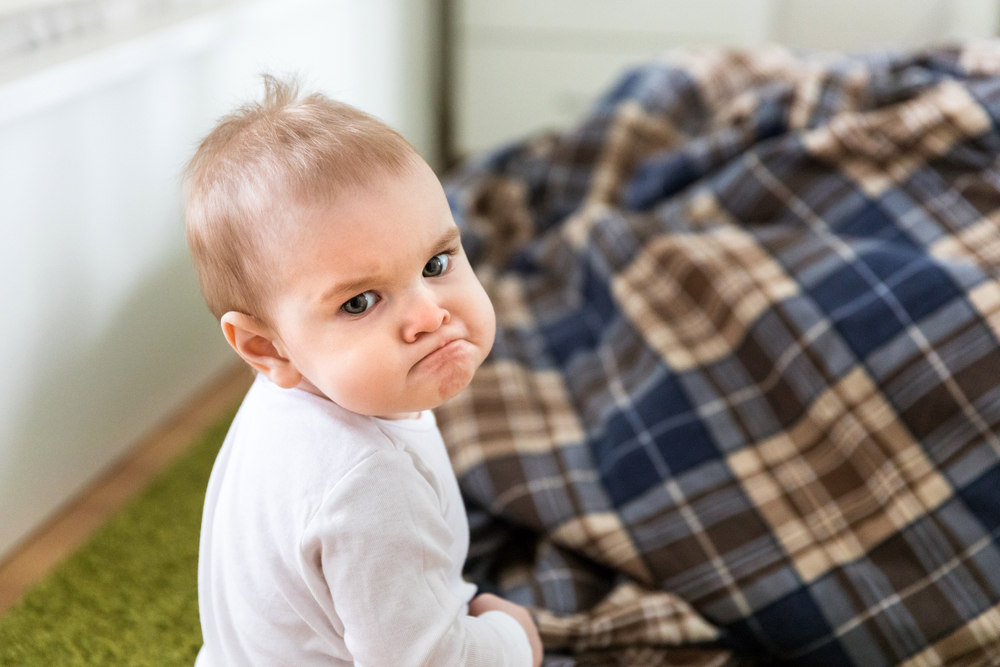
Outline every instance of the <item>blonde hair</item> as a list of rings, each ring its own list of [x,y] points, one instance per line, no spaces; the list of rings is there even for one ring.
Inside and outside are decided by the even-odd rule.
[[[390,127],[360,110],[317,93],[301,96],[298,83],[264,75],[265,96],[261,101],[248,103],[223,118],[202,142],[184,172],[186,233],[202,293],[216,319],[230,311],[242,312],[268,324],[271,293],[268,282],[274,268],[269,262],[268,248],[280,241],[281,225],[302,212],[301,207],[330,201],[346,188],[368,184],[380,176],[402,173],[418,157],[411,145]]]

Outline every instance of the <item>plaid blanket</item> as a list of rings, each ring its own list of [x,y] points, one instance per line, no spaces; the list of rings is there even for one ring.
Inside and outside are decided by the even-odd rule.
[[[900,55],[819,58],[778,49],[682,51],[626,74],[577,127],[563,133],[534,137],[466,165],[446,183],[469,252],[498,312],[495,348],[469,388],[437,412],[468,505],[474,535],[467,574],[483,587],[533,608],[547,648],[546,665],[640,665],[967,666],[1000,664],[1000,187],[1000,46],[995,44]]]

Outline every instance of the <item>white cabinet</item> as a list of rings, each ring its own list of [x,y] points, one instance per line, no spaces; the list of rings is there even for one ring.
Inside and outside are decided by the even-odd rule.
[[[791,46],[811,49],[853,51],[877,48],[906,48],[996,36],[998,24],[998,0],[775,0],[773,40]]]
[[[574,122],[623,69],[673,47],[693,45],[751,46],[775,41],[800,48],[857,50],[871,46],[909,46],[995,35],[999,0],[456,0],[454,59],[455,148],[460,155],[487,149],[545,128],[563,128]]]

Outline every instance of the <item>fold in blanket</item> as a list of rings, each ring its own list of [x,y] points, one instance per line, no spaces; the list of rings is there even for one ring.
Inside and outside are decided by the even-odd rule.
[[[627,74],[576,128],[509,146],[460,169],[446,188],[467,247],[498,311],[498,336],[493,352],[467,390],[437,411],[469,507],[474,536],[467,574],[482,586],[533,608],[548,649],[547,665],[856,665],[1000,665],[1000,169],[1000,48],[996,44],[907,55],[822,58],[780,50],[679,52]]]

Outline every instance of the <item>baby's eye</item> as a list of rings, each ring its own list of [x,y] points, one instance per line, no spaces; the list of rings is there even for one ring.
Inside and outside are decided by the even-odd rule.
[[[426,264],[423,270],[423,277],[434,277],[442,275],[447,269],[449,265],[450,259],[449,255],[446,253],[441,253],[431,258]]]
[[[353,315],[362,314],[377,303],[378,297],[372,292],[364,292],[353,297],[342,305],[342,310],[349,314]]]

